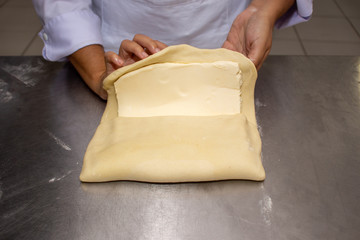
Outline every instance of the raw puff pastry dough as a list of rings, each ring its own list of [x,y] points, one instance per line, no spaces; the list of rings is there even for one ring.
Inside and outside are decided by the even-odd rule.
[[[108,102],[99,126],[86,151],[80,180],[84,182],[99,182],[121,180],[130,180],[150,182],[182,182],[205,181],[232,179],[264,180],[265,174],[261,160],[261,142],[256,123],[254,103],[254,90],[257,73],[253,63],[241,54],[236,52],[224,49],[204,50],[185,45],[179,45],[167,48],[143,60],[122,68],[114,72],[105,79],[104,86],[108,93]],[[239,66],[239,71],[233,75],[236,79],[238,86],[223,86],[221,81],[211,82],[203,79],[204,84],[195,85],[199,93],[191,92],[194,86],[185,91],[178,92],[175,84],[160,91],[157,80],[146,82],[147,78],[139,78],[131,82],[140,73],[154,75],[157,69],[165,68],[158,72],[161,77],[167,66],[181,64],[190,68],[197,65],[210,67],[222,62],[229,62],[230,69],[234,62]],[[170,93],[169,106],[154,107],[154,102],[167,98],[159,96],[159,92],[171,89],[181,99],[173,100]],[[150,96],[143,100],[144,106],[132,96],[148,88]],[[218,106],[208,109],[220,100],[232,102],[233,107],[224,107],[222,113],[217,114],[222,108]],[[235,89],[241,96],[241,103],[233,102]],[[205,97],[206,89],[210,89],[214,96],[210,99]],[[192,82],[188,82],[183,87],[189,86]],[[151,96],[157,97],[153,102]],[[133,88],[134,94],[128,90]],[[146,71],[149,67],[153,71]],[[201,81],[195,78],[192,81]],[[130,84],[126,85],[127,78]],[[234,109],[238,104],[239,108]]]

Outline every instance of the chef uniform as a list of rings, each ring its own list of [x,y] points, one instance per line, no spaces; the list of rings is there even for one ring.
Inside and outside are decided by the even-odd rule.
[[[65,60],[67,56],[83,47],[94,44],[99,44],[104,46],[105,51],[110,51],[118,52],[121,42],[125,39],[132,39],[135,34],[140,33],[148,36],[153,39],[163,42],[168,45],[187,44],[201,48],[220,48],[226,39],[234,19],[250,4],[252,0],[129,0],[76,0],[33,0],[36,11],[42,20],[44,25],[39,35],[44,42],[43,55],[46,60],[57,61]],[[276,23],[276,27],[287,27],[307,20],[312,14],[312,0],[297,0],[296,4],[281,18]]]

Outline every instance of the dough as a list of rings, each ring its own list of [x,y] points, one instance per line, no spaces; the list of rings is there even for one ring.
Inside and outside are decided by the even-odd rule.
[[[257,73],[252,62],[239,53],[224,49],[207,50],[199,49],[186,45],[179,45],[167,48],[141,61],[115,71],[104,80],[104,87],[108,93],[108,102],[100,124],[86,151],[80,180],[84,182],[99,182],[119,180],[130,180],[150,182],[185,182],[233,179],[264,180],[265,174],[261,160],[261,142],[256,123],[254,104],[254,90]]]

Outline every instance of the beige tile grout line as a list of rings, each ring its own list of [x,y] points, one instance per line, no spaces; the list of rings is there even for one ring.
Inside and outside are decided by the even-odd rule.
[[[338,1],[333,0],[333,1],[338,8],[342,14],[344,18],[345,18],[350,25],[351,27],[355,32],[360,39],[360,33],[358,32],[353,24],[347,16],[341,7],[337,2]]]
[[[7,0],[3,2],[4,3],[0,5],[0,8],[4,6],[8,1],[9,3],[9,0]]]
[[[298,40],[303,51],[306,57],[307,55],[308,57],[308,54],[302,41],[300,37],[300,35],[297,30],[296,27],[297,26],[294,26],[294,30]],[[311,22],[311,19],[310,20]]]
[[[21,56],[25,56],[24,55],[31,45],[35,40],[38,35],[38,34],[41,30],[43,28],[41,25],[41,28],[37,31],[36,32],[34,36],[31,40],[27,45],[23,51],[22,50]]]

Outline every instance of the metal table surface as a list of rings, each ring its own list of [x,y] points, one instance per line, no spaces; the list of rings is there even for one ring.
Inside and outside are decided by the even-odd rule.
[[[327,239],[360,239],[360,99],[359,95],[360,67],[360,57],[340,57],[270,56],[259,73],[255,97],[257,118],[263,142],[262,157],[267,176],[265,182],[240,181],[240,180],[197,183],[169,184],[153,184],[136,182],[82,183],[78,179],[85,150],[99,122],[106,104],[89,90],[69,63],[47,63],[39,57],[0,57],[0,235],[0,239]]]

